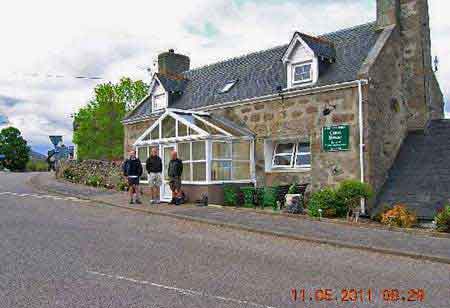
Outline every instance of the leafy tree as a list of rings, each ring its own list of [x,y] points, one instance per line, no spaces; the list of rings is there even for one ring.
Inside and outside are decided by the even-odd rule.
[[[27,145],[27,141],[21,136],[21,132],[17,128],[11,127],[0,130],[0,154],[5,154],[5,159],[3,162],[3,166],[13,171],[22,171],[26,169],[26,166],[29,160],[30,149]]]
[[[148,94],[148,85],[140,81],[133,81],[128,78],[122,78],[118,84],[108,83],[98,85],[95,89],[95,96],[86,107],[80,109],[75,116],[74,123],[74,136],[73,141],[77,145],[78,157],[81,159],[106,159],[110,160],[120,158],[123,153],[123,143],[124,133],[123,126],[121,122],[127,111],[131,110],[140,101]]]

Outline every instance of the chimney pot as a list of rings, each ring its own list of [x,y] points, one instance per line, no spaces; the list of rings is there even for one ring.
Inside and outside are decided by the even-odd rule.
[[[190,59],[188,56],[176,53],[173,48],[168,50],[170,51],[162,53],[158,55],[158,73],[169,76],[172,75],[179,75],[184,72],[190,70]]]

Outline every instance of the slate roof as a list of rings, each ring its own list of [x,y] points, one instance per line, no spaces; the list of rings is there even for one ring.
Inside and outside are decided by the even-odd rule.
[[[385,204],[391,205],[400,203],[404,204],[411,210],[415,212],[418,218],[429,220],[433,219],[439,209],[450,203],[450,160],[447,155],[450,151],[450,119],[431,120],[425,131],[412,132],[407,136],[391,169],[387,180],[382,188],[377,200],[377,206],[374,210],[374,214],[380,212]]]
[[[324,58],[336,60],[336,51],[333,43],[329,41],[322,38],[318,38],[302,33],[296,32],[305,42],[314,52],[317,56],[326,57]]]
[[[188,71],[182,74],[187,81],[176,84],[176,88],[182,91],[182,95],[171,101],[169,107],[181,109],[191,109],[240,100],[259,97],[277,93],[279,87],[286,88],[287,84],[285,68],[281,59],[287,48],[288,44],[234,58]],[[313,44],[314,48],[325,54],[335,52],[336,61],[320,72],[318,82],[312,87],[334,84],[357,79],[357,75],[360,68],[377,39],[379,34],[376,30],[376,26],[374,22],[327,34],[317,37],[331,43],[334,47],[333,51],[324,47],[326,44]],[[125,121],[134,121],[149,116],[151,112],[150,97],[126,117]],[[218,93],[229,80],[239,80],[229,92],[222,94]],[[165,80],[168,84],[173,85],[169,81]],[[321,41],[314,38],[315,42]]]

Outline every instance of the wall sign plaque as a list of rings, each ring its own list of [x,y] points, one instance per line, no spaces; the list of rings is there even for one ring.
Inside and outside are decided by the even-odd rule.
[[[323,127],[322,134],[322,146],[323,150],[327,152],[346,151],[350,149],[350,125],[337,125],[335,126]]]

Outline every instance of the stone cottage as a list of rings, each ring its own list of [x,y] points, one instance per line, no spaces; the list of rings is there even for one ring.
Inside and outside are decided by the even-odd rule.
[[[190,69],[190,58],[170,50],[158,56],[158,72],[154,74],[149,94],[123,121],[125,128],[125,152],[137,147],[139,157],[145,160],[151,147],[157,146],[166,166],[171,149],[177,149],[185,165],[183,178],[185,190],[191,200],[200,198],[202,193],[208,193],[211,202],[223,202],[223,184],[270,186],[295,182],[309,183],[312,190],[336,184],[345,179],[357,179],[371,184],[377,192],[381,190],[405,138],[410,132],[424,129],[429,120],[443,118],[443,97],[432,68],[428,4],[426,0],[377,0],[377,21],[318,36],[297,32],[283,45],[195,69]],[[161,197],[164,201],[170,196],[167,185],[162,186]],[[370,206],[362,205],[364,211]]]

